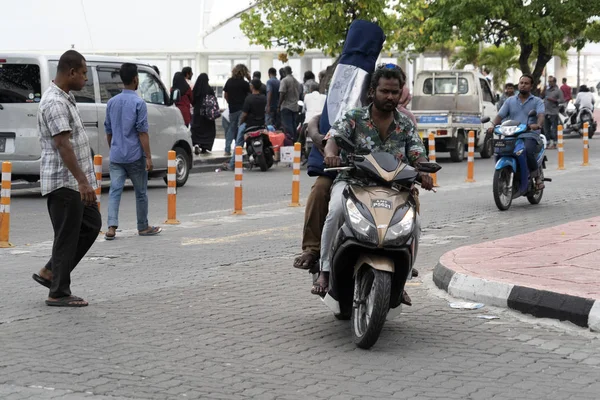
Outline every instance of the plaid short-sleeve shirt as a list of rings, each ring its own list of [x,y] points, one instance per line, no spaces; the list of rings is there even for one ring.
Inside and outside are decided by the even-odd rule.
[[[78,183],[63,161],[53,141],[53,137],[63,132],[71,132],[70,141],[78,163],[93,188],[97,187],[94,171],[90,144],[72,92],[68,94],[51,82],[50,87],[46,90],[39,105],[37,117],[41,148],[40,180],[42,196],[63,187],[78,191]]]

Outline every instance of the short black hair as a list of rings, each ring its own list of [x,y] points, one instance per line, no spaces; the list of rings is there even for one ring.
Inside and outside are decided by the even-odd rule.
[[[270,69],[269,67],[268,74],[271,76],[276,76],[277,74],[277,70],[275,68],[271,67]]]
[[[534,85],[535,81],[532,75],[527,73],[521,76],[521,78],[525,77],[529,79],[530,79],[532,85]]]
[[[188,67],[184,67],[181,72],[185,76],[187,76],[187,74],[193,74],[192,69],[191,67],[187,66]]]
[[[565,77],[566,78],[562,78],[562,82],[565,83],[567,83],[567,78]]]
[[[78,52],[74,50],[69,50],[62,54],[59,60],[58,64],[57,71],[61,73],[68,73],[72,69],[78,70],[78,69],[82,68],[86,61],[84,57]]]
[[[260,79],[253,79],[251,82],[252,87],[256,90],[259,91],[262,85],[262,83]]]
[[[371,88],[375,91],[378,85],[381,78],[392,79],[397,79],[399,82],[401,88],[403,88],[406,82],[406,76],[400,67],[390,68],[383,66],[379,66],[375,71],[372,76],[371,81]]]
[[[286,75],[291,75],[293,72],[291,66],[286,66],[284,69],[286,73]]]
[[[159,76],[160,76],[160,72],[159,68],[155,65],[152,66],[152,67]]]
[[[506,83],[505,85],[505,89],[508,88],[514,88],[514,84],[512,83]]]
[[[260,71],[255,71],[253,74],[253,78],[255,79],[259,79],[260,80],[262,75]]]
[[[309,70],[304,73],[304,82],[308,81],[309,80],[315,80],[315,76],[313,72]]]
[[[130,85],[133,81],[136,76],[138,76],[138,70],[137,65],[136,65],[132,63],[123,63],[120,69],[120,75],[122,82],[126,85]]]

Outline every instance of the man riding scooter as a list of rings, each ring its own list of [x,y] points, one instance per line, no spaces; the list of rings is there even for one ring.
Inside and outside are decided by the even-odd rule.
[[[325,164],[330,167],[337,167],[347,160],[347,153],[339,149],[335,140],[336,136],[346,137],[358,147],[374,152],[387,152],[418,169],[419,163],[428,161],[425,148],[413,124],[408,117],[397,110],[402,89],[405,83],[404,75],[399,67],[392,64],[378,66],[371,79],[370,94],[374,102],[369,106],[352,110],[347,113],[333,125],[326,137],[327,141],[325,148]],[[321,247],[321,272],[311,291],[315,295],[325,296],[329,288],[330,256],[336,233],[344,222],[344,211],[343,192],[350,182],[357,185],[371,185],[368,181],[357,181],[345,172],[340,172],[331,190],[329,209],[322,234]],[[422,174],[422,187],[430,191],[433,187],[432,178],[426,174]],[[403,302],[410,305],[410,298],[405,294]]]
[[[508,98],[500,110],[498,114],[492,122],[493,126],[488,129],[488,134],[492,134],[495,126],[500,124],[505,119],[516,120],[523,124],[528,124],[531,131],[520,136],[524,141],[528,167],[531,173],[535,177],[537,190],[541,190],[545,187],[543,181],[537,172],[538,168],[536,156],[543,144],[539,131],[544,122],[544,114],[545,110],[543,101],[531,93],[534,83],[533,77],[529,74],[523,74],[520,79],[518,85],[519,95]],[[529,113],[533,110],[537,113],[537,121],[531,123],[534,117],[529,117]]]

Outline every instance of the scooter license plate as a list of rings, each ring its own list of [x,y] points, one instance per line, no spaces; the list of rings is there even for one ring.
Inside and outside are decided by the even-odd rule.
[[[502,140],[494,140],[494,147],[498,148],[502,148],[506,147],[506,142]]]

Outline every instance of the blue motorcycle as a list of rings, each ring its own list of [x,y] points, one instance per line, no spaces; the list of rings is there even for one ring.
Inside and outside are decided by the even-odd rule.
[[[546,166],[547,157],[545,156],[546,138],[542,135],[538,135],[530,131],[528,125],[512,120],[507,120],[500,125],[496,126],[494,132],[499,138],[494,140],[493,144],[496,161],[493,183],[493,190],[494,200],[498,208],[502,211],[508,210],[512,204],[512,200],[525,195],[531,204],[539,204],[543,196],[543,189],[538,189],[535,180],[535,174],[539,174],[542,181],[552,181],[548,178],[544,178],[544,170]],[[532,137],[541,139],[540,149],[536,156],[538,167],[537,173],[530,174],[527,162],[526,151],[523,138]]]

